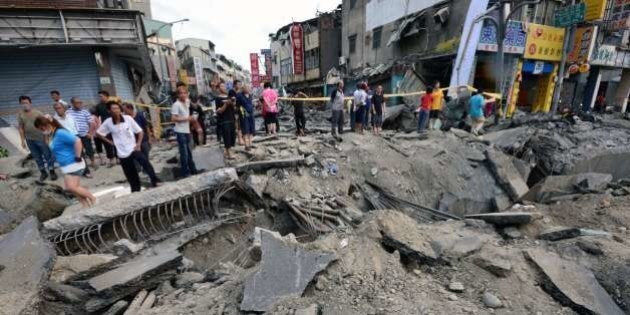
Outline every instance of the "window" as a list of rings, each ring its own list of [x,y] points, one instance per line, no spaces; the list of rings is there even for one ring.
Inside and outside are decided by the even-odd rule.
[[[375,49],[379,48],[381,46],[382,28],[383,27],[378,27],[374,29],[373,28],[372,41],[372,48]]]
[[[349,49],[349,54],[352,54],[356,52],[356,43],[357,35],[355,34],[348,37]]]
[[[356,7],[357,1],[358,0],[350,0],[350,9],[354,9]]]
[[[319,48],[315,48],[305,52],[305,68],[306,70],[310,70],[319,68]]]
[[[292,58],[286,58],[281,61],[281,75],[283,76],[287,76],[292,74]]]

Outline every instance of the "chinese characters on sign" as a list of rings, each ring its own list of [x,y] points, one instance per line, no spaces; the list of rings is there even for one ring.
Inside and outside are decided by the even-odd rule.
[[[259,64],[258,54],[256,53],[250,53],[250,65],[251,75],[252,87],[257,89],[260,85]]]
[[[555,26],[560,27],[567,27],[578,23],[584,21],[585,17],[586,6],[583,2],[578,4],[558,8],[554,13],[554,22]]]
[[[206,85],[205,81],[203,77],[203,70],[201,62],[201,59],[198,57],[194,57],[193,60],[194,69],[195,73],[195,79],[197,87],[197,91],[202,94],[205,93],[206,89]]]
[[[293,73],[299,75],[304,73],[304,61],[303,30],[301,25],[296,23],[292,26],[290,31],[292,48],[293,52]]]
[[[573,46],[571,51],[568,55],[568,59],[567,59],[569,63],[577,63],[581,64],[586,62],[588,58],[591,47],[594,37],[594,27],[581,27],[576,29],[574,37]]]
[[[526,32],[524,31],[522,22],[518,21],[509,21],[506,28],[504,43],[504,53],[522,54],[525,48]],[[498,51],[496,27],[492,24],[488,23],[482,27],[479,43],[477,49],[481,51],[487,51],[494,52]]]
[[[590,63],[593,65],[604,66],[630,68],[630,54],[625,51],[618,51],[614,45],[601,45],[595,50],[593,52]]]
[[[585,20],[588,21],[598,20],[603,18],[606,6],[607,0],[584,0],[585,6],[586,4]]]
[[[612,14],[611,18],[612,22],[612,29],[616,30],[619,29],[630,28],[630,0],[611,0],[614,1],[612,9]]]
[[[548,26],[530,23],[529,26],[529,30],[527,34],[525,53],[524,57],[527,59],[554,61],[560,61],[562,56],[562,52],[565,33],[564,29]]]

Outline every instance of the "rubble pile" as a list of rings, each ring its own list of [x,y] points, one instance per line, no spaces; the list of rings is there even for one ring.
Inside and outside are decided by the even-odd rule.
[[[542,119],[523,122],[517,118],[511,126],[498,125],[481,139],[457,128],[418,135],[387,130],[382,137],[350,133],[334,139],[317,119],[308,136],[299,138],[286,133],[255,138],[253,151],[235,150],[236,160],[224,160],[217,143],[195,149],[195,160],[205,172],[179,181],[175,149],[167,144],[151,155],[168,181],[163,186],[133,194],[122,193],[117,175],[86,181],[91,188],[100,191],[96,206],[81,210],[53,183],[24,190],[34,166],[19,160],[11,161],[15,173],[1,186],[8,200],[1,200],[0,226],[6,234],[0,236],[0,314],[304,314],[577,314],[622,314],[630,312],[630,246],[628,242],[630,185],[621,158],[630,152],[627,128],[609,123]],[[404,130],[405,109],[390,111],[397,130]],[[55,206],[42,201],[42,191],[60,190],[51,200],[66,202]],[[319,113],[316,118],[325,121],[325,114]],[[30,198],[40,203],[23,203]]]

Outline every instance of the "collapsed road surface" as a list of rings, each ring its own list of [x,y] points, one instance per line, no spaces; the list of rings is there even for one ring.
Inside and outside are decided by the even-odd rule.
[[[236,161],[223,161],[218,144],[195,148],[195,160],[207,170],[201,174],[177,181],[176,150],[173,144],[160,144],[152,158],[160,175],[169,182],[157,188],[128,195],[115,173],[85,182],[99,196],[97,206],[83,210],[53,182],[44,186],[33,186],[29,175],[36,170],[32,162],[14,158],[0,163],[12,177],[1,184],[0,242],[0,314],[333,314],[630,314],[630,205],[630,170],[625,158],[630,154],[630,128],[614,120],[590,122],[537,119],[495,126],[482,139],[456,128],[419,135],[387,129],[382,137],[346,133],[339,140],[316,128],[308,136],[298,138],[288,134],[256,138],[253,151],[235,150]],[[406,129],[401,124],[390,122],[391,128]],[[112,170],[98,169],[95,178]]]

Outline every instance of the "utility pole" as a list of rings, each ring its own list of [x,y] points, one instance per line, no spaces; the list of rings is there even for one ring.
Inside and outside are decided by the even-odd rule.
[[[555,85],[554,92],[552,100],[552,108],[549,115],[553,116],[557,111],[559,106],[561,93],[565,74],[566,63],[569,49],[571,49],[571,41],[575,28],[575,24],[571,23],[573,24],[565,28],[565,35],[563,43],[562,56],[559,69],[558,78]],[[576,0],[572,0],[572,5],[576,4]]]

